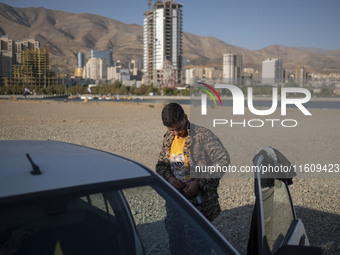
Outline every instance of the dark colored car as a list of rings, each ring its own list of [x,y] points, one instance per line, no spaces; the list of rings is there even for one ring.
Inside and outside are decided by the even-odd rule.
[[[229,242],[178,192],[154,172],[140,164],[113,154],[77,145],[52,141],[0,141],[0,254],[152,254],[170,254],[168,236],[164,222],[166,215],[166,204],[183,216],[202,241],[202,250],[208,251],[208,254],[239,254]],[[260,178],[256,178],[257,201],[254,213],[252,242],[253,252],[259,254],[310,254],[310,252],[321,252],[318,248],[303,246],[309,244],[302,222],[296,216],[286,182],[275,179],[272,186],[264,188]],[[199,254],[200,247],[196,247]]]

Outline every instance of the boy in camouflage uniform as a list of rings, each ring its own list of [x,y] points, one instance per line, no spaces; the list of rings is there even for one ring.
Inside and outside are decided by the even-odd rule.
[[[217,190],[221,175],[209,175],[210,178],[190,178],[190,167],[199,166],[228,166],[230,163],[229,155],[219,139],[208,129],[190,123],[184,111],[180,105],[176,103],[170,103],[163,108],[162,113],[162,120],[164,125],[168,130],[164,136],[163,144],[156,167],[156,171],[185,196],[209,221],[213,221],[219,214],[221,210],[218,198]],[[174,242],[179,242],[178,237],[180,230],[177,228],[184,224],[179,221],[179,219],[174,220],[175,213],[168,207],[166,225],[170,240],[170,246],[172,253],[176,253],[180,250],[175,250]],[[187,232],[188,228],[184,226],[181,232]],[[182,245],[188,245],[188,243],[182,243]],[[174,234],[178,238],[173,238]],[[178,213],[175,218],[179,217]]]

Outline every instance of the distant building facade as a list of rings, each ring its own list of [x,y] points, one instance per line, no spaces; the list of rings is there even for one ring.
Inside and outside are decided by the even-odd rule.
[[[77,67],[79,68],[83,68],[85,65],[85,53],[79,52],[78,51],[77,58]]]
[[[13,66],[13,73],[12,77],[3,77],[4,85],[7,86],[14,86],[16,85],[28,87],[32,89],[37,88],[46,88],[51,85],[58,85],[63,83],[63,79],[55,75],[55,73],[50,70],[49,65],[49,53],[47,49],[42,49],[27,49],[21,51],[21,63]]]
[[[144,79],[145,83],[160,86],[167,86],[168,82],[172,83],[180,83],[182,79],[182,5],[177,3],[173,0],[166,0],[162,1],[156,1],[151,9],[144,14],[144,44],[143,54],[144,60]]]
[[[130,80],[131,76],[130,75],[130,70],[127,68],[122,68],[120,71],[120,80]]]
[[[40,49],[40,45],[39,41],[32,39],[25,39],[27,40],[16,41],[15,44],[16,63],[17,64],[21,64],[22,62],[22,51],[25,50],[29,49],[33,49],[35,50]]]
[[[283,65],[282,61],[276,58],[270,58],[263,61],[262,62],[262,84],[271,85],[277,85],[283,82],[285,80],[283,79],[284,75]]]
[[[90,52],[90,58],[99,58],[106,59],[107,63],[107,66],[113,66],[112,50],[96,50],[92,49]]]
[[[17,41],[11,39],[7,36],[1,36],[0,39],[0,77],[12,77],[13,75],[13,65],[22,64],[22,52],[25,50],[29,49],[33,49],[35,50],[40,48],[39,45],[39,41],[37,41],[33,39],[17,40]]]
[[[297,77],[297,83],[298,83],[300,87],[305,87],[307,85],[307,81],[310,79],[309,76],[309,75],[304,67],[302,67],[297,70],[296,79]]]
[[[14,49],[14,41],[10,39],[6,36],[2,36],[1,38],[0,36],[0,77],[8,77],[12,76],[12,65],[15,64],[14,57],[15,56]]]
[[[136,76],[140,74],[140,72],[143,68],[143,62],[140,60],[133,59],[135,60],[131,60],[129,68],[131,73],[132,73],[133,76]]]
[[[223,77],[224,81],[230,84],[242,84],[242,80],[243,60],[243,55],[225,54],[223,56]]]
[[[197,79],[197,72],[195,68],[186,68],[185,71],[185,84],[190,85],[194,85],[196,83]]]
[[[83,74],[84,68],[76,68],[74,71],[74,76],[80,78],[84,77],[83,76]]]
[[[77,54],[77,67],[74,71],[74,75],[75,77],[79,77],[82,78],[83,76],[83,72],[85,64],[85,53],[79,52]]]
[[[199,80],[216,80],[221,78],[221,74],[220,71],[215,69],[215,67],[209,66],[190,66],[185,68],[185,84],[189,85],[193,85]]]
[[[7,87],[16,86],[30,87],[32,90],[36,88],[46,88],[50,85],[57,85],[63,83],[63,79],[50,70],[49,61],[49,53],[47,49],[41,49],[39,41],[34,39],[14,40],[11,39],[7,36],[0,36],[0,80],[1,84]]]
[[[121,79],[120,74],[121,67],[119,66],[116,66],[112,67],[108,67],[107,69],[107,73],[108,77],[107,79],[111,81],[119,80]]]
[[[91,50],[90,56],[91,57],[81,69],[81,62],[84,61],[85,63],[84,53],[78,54],[77,55],[78,64],[76,69],[74,71],[74,76],[93,80],[98,84],[108,81],[113,82],[116,80],[123,81],[132,80],[136,81],[140,81],[142,77],[142,66],[143,62],[140,60],[134,59],[129,62],[123,62],[119,60],[113,61],[112,56],[112,52],[109,50],[105,51],[101,50]],[[108,60],[115,65],[112,66],[108,65]]]
[[[106,59],[100,58],[90,58],[87,62],[84,68],[83,73],[83,78],[87,79],[100,80],[106,80],[107,78],[107,69],[108,67]]]

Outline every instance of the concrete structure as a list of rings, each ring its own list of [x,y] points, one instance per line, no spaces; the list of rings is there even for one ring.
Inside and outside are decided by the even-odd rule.
[[[249,86],[258,85],[261,83],[261,78],[262,80],[261,73],[257,70],[255,70],[255,68],[248,67],[243,69],[243,76],[242,74],[243,85]]]
[[[21,64],[13,65],[13,73],[12,77],[4,77],[3,80],[5,86],[21,86],[30,88],[32,90],[36,88],[46,88],[51,85],[59,85],[63,83],[62,78],[55,75],[54,72],[51,72],[49,66],[49,54],[47,49],[26,49],[21,51]]]
[[[120,69],[122,69],[118,66],[113,66],[115,67],[108,67],[107,70],[107,79],[112,81],[116,80],[120,80]]]
[[[242,80],[243,60],[243,55],[225,54],[223,56],[223,78],[226,83],[233,84],[242,84]]]
[[[284,71],[283,70],[282,61],[276,58],[270,58],[263,61],[262,62],[262,84],[269,85],[278,85],[283,82],[283,75]]]
[[[130,73],[129,69],[125,68],[122,68],[120,71],[120,80],[130,80]]]
[[[197,72],[195,68],[188,68],[186,69],[185,70],[185,84],[190,85],[194,85],[196,83],[197,79]]]
[[[40,49],[40,42],[34,39],[13,40],[5,36],[0,36],[0,82],[6,87],[16,87],[20,86],[29,88],[32,90],[42,88],[46,88],[50,85],[58,85],[63,83],[63,79],[50,70],[49,63],[49,53],[47,49]]]
[[[16,63],[17,64],[21,64],[22,62],[22,51],[25,50],[29,49],[33,49],[35,50],[40,49],[40,45],[39,41],[32,39],[25,39],[27,40],[16,41],[15,44]]]
[[[6,36],[1,36],[0,39],[0,77],[8,77],[12,76],[12,66],[15,62],[14,59],[15,61],[14,55],[15,57],[14,48],[14,41],[10,39]]]
[[[142,62],[143,61],[134,59],[129,62],[122,62],[119,60],[116,61],[114,66],[110,67],[107,68],[107,79],[111,81],[118,80],[122,81],[131,80],[141,80],[142,76],[141,69],[142,71]]]
[[[107,79],[107,69],[108,65],[107,64],[106,59],[98,58],[90,58],[86,64],[83,71],[83,78],[91,79],[96,80]]]
[[[11,39],[7,36],[0,36],[0,77],[12,77],[13,75],[13,65],[20,64],[22,63],[22,51],[24,50],[31,49],[35,49],[33,50],[39,49],[39,42],[33,39],[29,39],[17,41]]]
[[[177,3],[173,0],[165,0],[161,1],[156,1],[151,9],[144,14],[144,81],[148,84],[152,83],[157,86],[161,86],[162,82],[164,85],[164,79],[174,76],[175,83],[180,83],[182,79],[182,5]],[[163,72],[164,61],[170,61],[172,66],[173,74],[165,75]]]
[[[220,75],[214,67],[208,66],[190,66],[186,68],[185,69],[185,84],[189,85],[193,85],[199,80],[213,80],[221,78],[219,77]]]
[[[309,74],[306,71],[304,67],[302,67],[298,69],[296,73],[296,83],[299,84],[300,87],[305,87],[307,84]]]
[[[133,59],[135,60],[131,60],[129,68],[131,73],[135,76],[139,74],[139,70],[140,72],[143,68],[143,62],[141,60],[137,60]]]

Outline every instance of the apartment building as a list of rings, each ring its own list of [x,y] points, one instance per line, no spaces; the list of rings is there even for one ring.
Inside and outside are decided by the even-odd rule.
[[[262,83],[266,85],[277,85],[283,82],[283,65],[282,61],[276,58],[269,58],[263,61],[262,62]]]
[[[177,3],[173,0],[166,0],[162,1],[156,1],[151,9],[144,14],[144,47],[143,51],[144,71],[144,80],[147,85],[152,83],[157,86],[173,86],[173,84],[182,82],[182,9],[181,11],[182,5]]]

